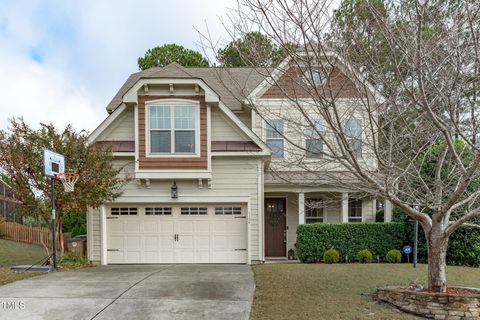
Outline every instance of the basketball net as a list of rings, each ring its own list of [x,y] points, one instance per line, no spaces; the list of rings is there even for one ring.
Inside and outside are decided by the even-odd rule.
[[[57,174],[54,178],[61,181],[64,187],[64,191],[67,192],[73,192],[74,190],[75,183],[76,183],[79,177],[79,174],[75,172],[71,171],[67,171],[67,172]]]

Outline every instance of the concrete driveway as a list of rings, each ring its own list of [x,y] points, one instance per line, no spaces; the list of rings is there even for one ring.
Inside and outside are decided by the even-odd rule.
[[[248,265],[119,265],[88,268],[70,272],[56,272],[43,276],[24,280],[0,286],[0,319],[30,320],[37,319],[116,319],[248,319],[255,287],[252,270]]]

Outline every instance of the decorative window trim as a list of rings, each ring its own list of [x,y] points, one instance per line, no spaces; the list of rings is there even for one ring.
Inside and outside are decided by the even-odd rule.
[[[348,204],[348,222],[351,223],[363,222],[363,203],[362,199],[349,199]],[[357,215],[359,214],[353,215],[352,216],[352,211],[356,211],[357,210],[361,211],[360,212],[360,216]],[[351,205],[354,204],[354,206]]]
[[[164,157],[173,158],[171,157],[180,158],[195,158],[200,156],[200,148],[201,150],[200,141],[201,132],[200,123],[200,102],[195,100],[181,99],[159,99],[155,100],[150,100],[145,102],[145,156],[148,158],[159,158]],[[159,153],[152,153],[151,149],[150,108],[157,106],[163,107],[168,106],[172,109],[170,109],[171,124],[174,123],[174,113],[173,111],[175,106],[191,106],[196,108],[195,137],[195,153],[177,153],[173,152],[175,141],[174,134],[176,130],[173,125],[172,124],[170,130],[171,134],[171,152]],[[183,131],[180,129],[176,131]]]
[[[281,160],[285,159],[285,147],[286,141],[284,136],[286,131],[286,125],[284,119],[278,118],[269,118],[271,119],[266,119],[264,122],[264,127],[265,141],[267,146],[271,149],[269,145],[269,141],[281,141],[282,143],[282,156],[280,157],[274,157],[274,152],[272,149],[272,155],[271,159],[275,161],[276,160]],[[273,127],[270,125],[271,121],[277,121],[277,120],[282,122],[283,130],[283,131],[280,135],[280,137],[274,138],[268,138],[268,126]]]
[[[306,199],[305,202],[305,222],[306,224],[311,223],[323,223],[325,220],[325,213],[324,202],[322,198],[315,199],[311,198],[313,199]],[[316,208],[312,208],[308,206],[308,201],[322,202],[322,207]],[[308,210],[320,210],[321,208],[321,217],[320,215],[308,217]],[[315,213],[318,214],[318,213],[319,212]]]
[[[130,216],[134,215],[137,216],[138,214],[138,208],[134,207],[114,207],[110,208],[110,215],[115,216]]]

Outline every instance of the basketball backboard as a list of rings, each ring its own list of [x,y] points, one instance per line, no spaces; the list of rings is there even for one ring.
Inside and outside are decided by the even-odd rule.
[[[44,175],[48,177],[52,177],[60,173],[64,173],[65,171],[65,160],[63,155],[57,153],[47,149],[44,149],[44,155],[43,153],[44,163]]]

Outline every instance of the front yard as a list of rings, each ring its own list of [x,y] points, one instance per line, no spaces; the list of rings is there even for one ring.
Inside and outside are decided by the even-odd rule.
[[[10,270],[10,267],[15,265],[30,264],[37,262],[47,255],[42,247],[35,245],[26,244],[18,242],[0,239],[0,285],[42,274],[44,272],[15,272]]]
[[[388,306],[373,302],[369,294],[375,291],[376,287],[388,285],[407,285],[413,279],[417,278],[421,283],[425,283],[427,273],[425,265],[420,265],[415,269],[409,264],[274,264],[253,266],[256,283],[256,290],[250,319],[397,319],[419,319],[399,312]],[[480,287],[480,268],[456,267],[452,266],[447,268],[447,280],[453,285]]]

